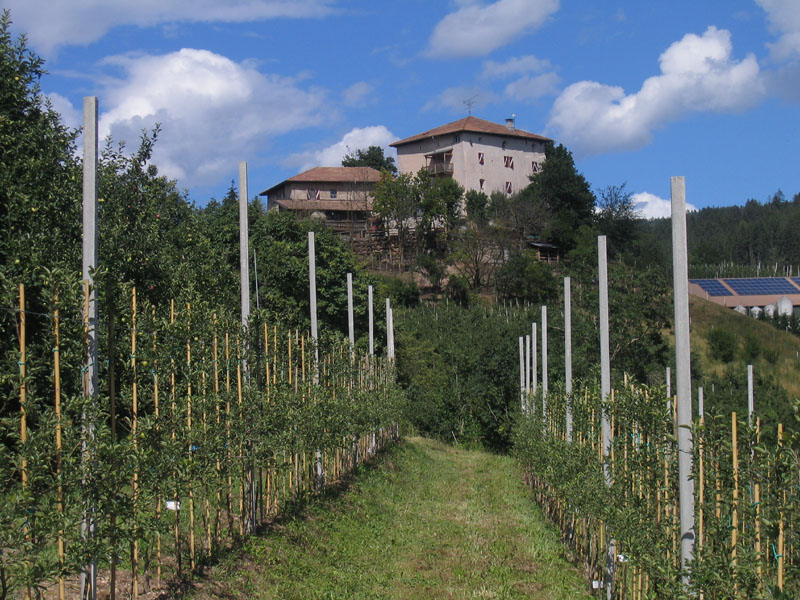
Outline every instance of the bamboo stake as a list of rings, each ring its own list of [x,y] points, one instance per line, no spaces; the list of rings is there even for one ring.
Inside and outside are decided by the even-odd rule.
[[[699,511],[698,512],[698,549],[702,551],[704,544],[704,508],[705,480],[704,449],[705,442],[703,433],[704,421],[704,417],[702,413],[699,419],[700,431],[698,438],[698,473],[699,477],[698,498]]]
[[[55,430],[56,456],[57,500],[57,509],[59,516],[58,538],[57,544],[59,563],[58,590],[59,600],[65,600],[65,582],[63,574],[65,559],[65,549],[63,524],[64,506],[64,500],[62,476],[62,441],[61,404],[61,379],[60,356],[60,327],[58,294],[54,293],[54,300],[54,406],[56,419]]]
[[[180,541],[180,492],[176,484],[174,501],[175,503],[175,515],[173,531],[176,557],[177,575],[179,579],[182,577],[182,561]],[[170,391],[171,399],[171,419],[173,423],[173,428],[171,434],[171,440],[174,442],[176,434],[174,425],[176,421],[176,372],[174,356],[171,355]],[[174,326],[175,318],[175,312],[174,299],[170,300],[170,324]]]
[[[193,462],[192,417],[193,406],[192,405],[192,379],[191,375],[192,365],[191,340],[191,319],[190,314],[191,306],[188,302],[186,306],[187,316],[186,359],[187,373],[187,390],[186,407],[187,413],[186,417],[188,444],[188,460],[190,465],[190,469]],[[190,569],[194,570],[196,566],[195,559],[196,554],[195,539],[194,486],[193,475],[190,471],[188,486],[189,508],[189,539]]]
[[[785,522],[784,507],[786,503],[786,494],[785,489],[781,492],[782,498],[782,503],[780,504],[779,517],[778,545],[777,566],[777,585],[780,591],[783,591],[784,587],[785,550]],[[778,424],[778,442],[779,450],[783,445],[784,428],[783,424]]]
[[[738,426],[736,413],[732,412],[732,431],[731,435],[732,441],[732,463],[734,484],[733,495],[732,520],[731,529],[731,555],[732,569],[735,575],[737,555],[738,533],[738,528],[739,524],[738,519],[739,476],[738,471],[739,467],[738,456],[738,433],[737,428]]]
[[[230,377],[230,355],[229,332],[226,328],[225,337],[225,351],[226,367],[225,380],[226,396],[225,417],[226,439],[226,457],[227,463],[226,467],[227,479],[226,505],[227,511],[229,534],[234,536],[233,525],[233,510],[232,506],[233,498],[233,487],[231,469],[231,421],[230,416],[231,412],[230,395],[231,388]]]
[[[131,434],[134,457],[134,465],[132,485],[132,518],[134,523],[133,542],[131,561],[132,595],[135,600],[139,598],[138,577],[138,568],[139,548],[135,525],[136,521],[139,489],[139,478],[137,453],[138,449],[137,433],[138,423],[138,400],[137,367],[136,349],[137,335],[136,331],[137,315],[137,306],[136,287],[131,290],[131,358],[132,380],[132,417]]]
[[[201,388],[202,422],[203,436],[204,441],[208,439],[207,428],[207,384],[206,361],[207,349],[206,351],[205,342],[201,344],[202,351]],[[209,554],[212,552],[212,541],[210,511],[210,505],[207,482],[203,487],[204,505],[204,515],[206,526],[206,547]]]
[[[237,384],[237,407],[239,419],[239,423],[241,426],[241,419],[243,398],[242,381],[242,369],[241,346],[241,342],[239,334],[237,334],[237,351],[240,357],[237,361],[237,368],[236,372]],[[245,482],[244,477],[240,475],[239,498],[239,535],[244,536],[244,526],[245,514],[244,510]],[[241,442],[238,450],[240,459],[243,459],[243,448]]]
[[[27,374],[26,353],[26,318],[25,289],[23,284],[19,284],[19,358],[20,377],[19,384],[20,412],[20,441],[22,458],[21,463],[21,480],[23,492],[27,487],[29,474],[25,448],[28,436],[27,425],[27,387],[26,378]],[[25,599],[30,600],[31,596],[31,588],[26,583]],[[25,540],[30,540],[29,524],[25,524]]]
[[[157,356],[157,335],[155,325],[155,307],[152,308],[153,332],[153,340],[152,344],[154,357],[152,370],[154,382],[153,387],[155,425],[157,432],[159,428],[159,386]],[[157,558],[156,567],[156,574],[157,584],[160,586],[162,574],[162,554],[160,526],[156,534],[156,554]],[[161,503],[162,499],[160,493],[156,495],[156,520],[160,523],[161,515]]]
[[[760,484],[757,480],[754,484],[754,503],[756,511],[755,520],[755,551],[758,563],[757,568],[758,579],[757,586],[760,591],[762,588],[763,567],[762,558],[761,516],[761,501]],[[756,417],[756,444],[760,443],[760,432],[761,424],[760,417]]]
[[[219,362],[218,333],[217,327],[219,323],[215,312],[212,316],[213,324],[213,340],[212,353],[213,375],[213,384],[214,402],[216,422],[216,428],[219,432],[221,421],[219,395]],[[215,465],[219,485],[217,486],[216,499],[215,532],[215,542],[218,547],[221,541],[219,529],[220,529],[222,497],[221,489],[223,480],[219,455],[217,454]]]

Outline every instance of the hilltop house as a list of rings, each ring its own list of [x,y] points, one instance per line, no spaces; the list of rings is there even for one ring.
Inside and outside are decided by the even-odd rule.
[[[326,225],[341,235],[350,239],[366,237],[369,233],[369,224],[372,212],[372,193],[376,184],[380,179],[380,172],[369,167],[316,167],[292,177],[262,192],[259,196],[267,196],[267,210],[289,211],[296,213],[303,217],[319,218],[325,221]]]
[[[453,177],[464,189],[482,191],[488,194],[499,191],[509,194],[518,192],[530,183],[529,177],[538,172],[545,158],[544,147],[550,138],[517,129],[513,118],[507,119],[505,126],[471,116],[395,142],[390,145],[397,150],[398,171],[415,173],[425,167],[435,175]]]

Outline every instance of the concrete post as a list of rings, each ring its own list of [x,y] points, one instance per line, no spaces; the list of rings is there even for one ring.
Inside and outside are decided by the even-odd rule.
[[[603,409],[602,420],[602,433],[604,457],[604,472],[607,485],[612,486],[609,461],[612,442],[610,421],[607,404],[610,390],[609,318],[606,236],[598,236],[599,307],[601,370],[601,396]],[[609,539],[607,551],[605,582],[606,596],[608,600],[613,599],[613,584],[615,561],[615,543],[613,539]]]
[[[353,288],[352,273],[347,273],[347,291],[348,313],[348,331],[351,354],[353,353],[355,340],[354,337],[354,325],[353,302]]]
[[[525,362],[524,339],[521,335],[518,339],[519,345],[520,391],[520,403],[521,411],[524,415],[526,411],[525,400]]]
[[[542,382],[542,404],[543,418],[546,418],[547,399],[548,387],[548,369],[547,328],[547,307],[542,305],[541,310],[542,333],[541,331],[542,341],[541,354]]]
[[[248,204],[248,194],[247,163],[243,161],[239,163],[239,216],[240,250],[240,275],[241,297],[241,320],[243,329],[246,328],[249,320],[250,312],[249,265]]]
[[[386,298],[386,316],[387,338],[387,356],[390,360],[394,360],[394,348],[393,325],[393,321],[392,310],[389,298]]]
[[[573,425],[572,410],[572,349],[571,326],[571,282],[570,277],[564,277],[564,324],[565,346],[565,381],[566,403],[566,438],[568,442],[572,442],[572,429]]]
[[[751,428],[753,425],[754,403],[754,382],[753,365],[747,365],[748,396],[748,424]]]
[[[525,338],[525,390],[527,395],[531,394],[530,393],[531,387],[531,341],[530,336],[526,335]]]
[[[609,457],[612,442],[610,422],[605,406],[610,392],[610,362],[609,339],[609,316],[608,293],[606,236],[598,236],[599,291],[600,348],[601,360],[601,396],[603,407],[602,429],[604,456]],[[607,484],[611,483],[607,463],[605,469]]]
[[[698,413],[700,418],[704,417],[704,394],[703,387],[698,387]]]
[[[85,317],[88,324],[87,339],[88,344],[84,396],[96,402],[98,394],[98,337],[97,332],[98,318],[97,301],[92,272],[98,265],[97,194],[98,137],[97,126],[98,103],[96,97],[84,97],[83,182],[83,201],[82,212],[83,228],[82,251],[82,278],[88,283],[89,289],[88,313]],[[84,568],[80,578],[81,598],[88,597],[92,600],[96,600],[97,576],[97,558],[93,558],[92,563]],[[84,539],[94,536],[96,525],[94,519],[95,509],[94,505],[87,505],[81,528]],[[82,441],[82,450],[85,457],[89,451],[88,446],[94,436],[94,426],[92,414],[83,413],[85,435]]]
[[[688,288],[688,257],[686,227],[686,216],[685,181],[683,177],[671,177],[671,184],[673,261],[673,268],[675,339],[678,435],[679,459],[678,463],[681,547],[681,565],[684,570],[693,559],[694,549],[694,481],[692,477],[692,449],[693,443],[690,426],[692,419],[691,394],[689,295]],[[684,585],[688,585],[689,579],[687,573],[683,577]]]
[[[537,323],[533,322],[532,325],[532,332],[531,336],[532,344],[532,393],[535,397],[538,391],[538,372],[537,374],[538,364],[537,360],[538,356]]]
[[[374,355],[374,326],[373,303],[373,286],[369,284],[368,289],[368,317],[369,339],[369,355],[372,356]]]
[[[315,254],[315,235],[313,231],[308,231],[309,275],[310,312],[311,326],[311,334],[315,348],[315,369],[314,384],[318,383],[319,356],[318,349],[318,334],[317,311],[316,277]]]
[[[671,387],[671,368],[667,365],[665,374],[666,386],[666,395],[669,402],[671,403],[672,396]]]

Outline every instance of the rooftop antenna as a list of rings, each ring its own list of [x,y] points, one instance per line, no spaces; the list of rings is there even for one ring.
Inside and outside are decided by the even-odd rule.
[[[478,95],[476,94],[464,100],[463,103],[467,106],[468,110],[468,115],[472,116],[471,115],[471,110],[474,104],[476,104]]]

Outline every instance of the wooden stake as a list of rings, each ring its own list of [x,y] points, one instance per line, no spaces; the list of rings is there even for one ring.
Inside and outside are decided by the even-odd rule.
[[[59,516],[59,523],[57,544],[59,563],[58,590],[59,600],[65,600],[65,582],[63,574],[65,559],[64,531],[62,526],[64,511],[64,500],[62,476],[62,445],[61,400],[60,345],[60,322],[59,315],[58,294],[54,293],[54,346],[53,350],[54,356],[54,406],[56,419],[55,430],[56,459],[57,497],[57,509]]]
[[[226,328],[225,337],[225,357],[226,363],[225,384],[226,394],[225,417],[226,438],[227,484],[226,503],[229,533],[233,537],[233,510],[232,506],[233,498],[233,489],[231,469],[231,414],[230,393],[231,389],[230,378],[230,359],[229,332]]]
[[[154,382],[153,392],[154,406],[154,414],[156,422],[156,430],[158,431],[159,427],[158,423],[159,419],[159,385],[157,355],[157,335],[155,325],[155,306],[152,310],[153,332],[153,340],[152,344],[154,357],[152,370]],[[160,586],[162,574],[162,557],[161,538],[160,527],[156,535],[156,554],[157,558],[156,567],[156,574],[157,584]],[[163,499],[160,494],[156,494],[156,520],[160,523],[161,515],[161,503]]]
[[[191,321],[190,314],[191,306],[188,302],[186,306],[187,317],[186,357],[187,373],[187,397],[186,401],[187,413],[186,418],[187,426],[188,448],[188,457],[190,466],[193,461],[192,418],[192,389],[191,366],[192,361],[191,346]],[[190,566],[191,570],[195,570],[195,525],[194,500],[193,477],[190,475],[188,485],[189,507],[189,538]]]
[[[131,290],[131,358],[132,380],[132,417],[131,434],[134,457],[134,465],[132,485],[132,507],[134,527],[131,561],[132,595],[135,600],[139,598],[138,577],[138,561],[139,547],[135,524],[136,520],[139,489],[138,459],[136,455],[138,450],[137,432],[138,424],[138,397],[136,348],[137,336],[136,330],[137,306],[136,287]]]
[[[735,574],[737,554],[738,534],[738,528],[739,524],[738,515],[739,477],[738,447],[737,416],[734,411],[731,418],[732,420],[732,431],[731,435],[732,441],[732,463],[734,484],[731,531],[731,560],[734,573]]]
[[[756,511],[755,518],[755,551],[757,559],[758,589],[762,589],[763,566],[762,559],[761,517],[761,503],[760,484],[757,480],[754,484],[753,499]],[[761,426],[760,417],[756,417],[756,444],[760,443],[760,428]]]
[[[19,284],[19,362],[20,373],[19,386],[20,410],[20,437],[22,458],[21,463],[21,480],[23,492],[27,487],[29,474],[25,446],[28,437],[27,426],[27,387],[26,378],[27,374],[26,353],[26,320],[25,289],[23,284]],[[31,600],[31,587],[26,585],[25,598]],[[29,526],[25,524],[26,540],[30,540]]]
[[[237,401],[239,420],[241,425],[241,418],[243,397],[242,382],[242,370],[241,343],[239,335],[237,333],[237,351],[240,357],[237,361],[237,369],[236,373],[237,381]],[[244,536],[244,521],[245,517],[244,508],[245,484],[244,478],[240,476],[239,515],[239,535]],[[243,458],[243,448],[240,442],[239,451],[239,457]]]
[[[782,498],[782,502],[780,503],[779,518],[778,545],[777,568],[777,585],[780,591],[783,591],[784,587],[785,550],[785,524],[784,507],[786,504],[786,493],[784,489],[781,493]],[[783,445],[784,428],[783,424],[778,424],[778,442],[779,450]]]
[[[174,513],[175,512],[174,526],[173,528],[176,559],[177,575],[179,579],[182,577],[182,561],[180,539],[180,491],[176,485],[174,502],[176,502]],[[175,358],[171,357],[170,389],[171,401],[171,418],[174,424],[176,415],[176,377]],[[170,302],[170,324],[174,326],[175,316],[174,298]],[[171,433],[171,440],[174,442],[176,434],[174,428]]]
[[[217,329],[218,321],[216,313],[213,313],[213,346],[212,351],[213,373],[213,386],[216,426],[218,432],[221,422],[219,395],[219,366],[218,331]],[[223,480],[222,475],[221,462],[218,455],[215,462],[218,484],[217,489],[215,527],[215,542],[218,547],[221,541],[219,527],[220,529],[222,497],[221,489]]]

